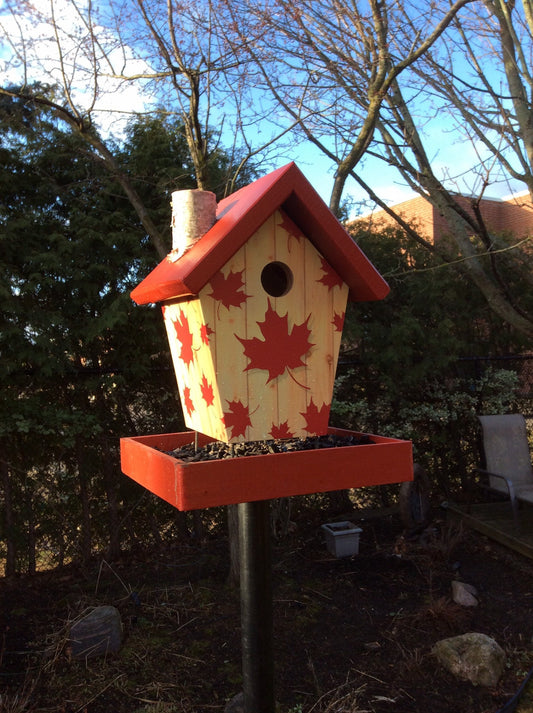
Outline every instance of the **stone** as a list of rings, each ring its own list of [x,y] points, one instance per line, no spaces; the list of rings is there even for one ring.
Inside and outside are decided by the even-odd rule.
[[[240,692],[230,699],[224,709],[224,713],[244,713],[244,693]]]
[[[73,623],[70,629],[69,640],[71,655],[74,659],[86,659],[118,652],[122,643],[122,624],[119,611],[114,606],[97,606],[90,613]]]
[[[472,632],[442,640],[434,645],[432,652],[438,660],[448,671],[462,679],[470,681],[474,685],[479,685],[487,687],[494,687],[498,682],[504,670],[505,662],[505,653],[495,640],[485,634]]]
[[[454,602],[462,606],[469,607],[473,607],[478,605],[478,599],[476,598],[477,592],[476,588],[472,585],[454,580],[452,583],[452,597]]]

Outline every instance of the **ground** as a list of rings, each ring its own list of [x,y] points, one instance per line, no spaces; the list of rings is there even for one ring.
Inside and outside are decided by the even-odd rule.
[[[456,713],[495,713],[514,695],[533,664],[533,563],[472,532],[450,529],[438,515],[422,539],[409,540],[402,536],[402,525],[396,513],[362,518],[355,510],[349,517],[362,528],[359,555],[338,560],[327,552],[320,527],[324,513],[305,510],[295,515],[290,534],[274,543],[273,560],[274,653],[276,670],[276,697],[279,713]],[[66,713],[220,713],[241,687],[239,591],[228,584],[228,542],[220,535],[195,544],[169,544],[164,551],[143,552],[111,564],[97,559],[90,567],[65,569],[0,583],[0,632],[3,637],[0,660],[1,711],[54,711]],[[440,638],[475,630],[494,637],[509,657],[504,675],[495,689],[477,688],[442,671],[430,650]],[[111,603],[120,609],[125,629],[125,642],[118,656],[81,662],[68,659],[67,623],[92,606]],[[456,578],[474,585],[479,593],[479,607],[463,609],[450,600],[451,581]]]

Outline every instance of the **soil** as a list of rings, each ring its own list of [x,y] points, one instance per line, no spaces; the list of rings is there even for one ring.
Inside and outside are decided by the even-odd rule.
[[[398,515],[354,512],[342,515],[362,528],[359,555],[337,559],[327,551],[320,525],[328,520],[322,511],[293,508],[290,534],[274,543],[272,563],[276,692],[279,713],[419,713],[495,713],[514,695],[533,664],[533,562],[470,531],[453,530],[437,518],[419,537],[406,538]],[[86,713],[206,713],[223,711],[228,700],[241,690],[239,594],[228,582],[229,560],[227,537],[217,535],[194,543],[169,544],[165,549],[141,553],[110,564],[100,559],[84,570],[73,567],[0,583],[0,633],[3,637],[0,660],[0,709],[8,711],[47,711]],[[470,631],[482,632],[495,638],[508,655],[506,671],[496,688],[475,687],[444,672],[430,652],[438,639]],[[125,630],[124,644],[118,655],[84,661],[70,660],[67,637],[68,623],[94,605],[113,604],[120,610]],[[477,587],[479,606],[462,608],[451,601],[451,581],[456,578]]]

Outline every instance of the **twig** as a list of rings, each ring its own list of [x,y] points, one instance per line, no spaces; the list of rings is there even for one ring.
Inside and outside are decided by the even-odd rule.
[[[98,576],[95,588],[95,596],[97,592],[101,576],[102,570],[104,564],[109,568],[122,585],[129,596],[131,594],[131,590],[123,581],[120,577],[109,564],[106,560],[102,560],[101,564],[100,564]]]
[[[386,685],[386,682],[376,677],[371,674],[361,671],[357,669],[352,670],[361,675],[366,676],[382,684]]]
[[[90,699],[79,707],[74,713],[81,713],[84,709],[86,710],[88,705],[105,692],[109,688],[119,679],[125,676],[126,674],[122,673],[118,675],[101,690]]]

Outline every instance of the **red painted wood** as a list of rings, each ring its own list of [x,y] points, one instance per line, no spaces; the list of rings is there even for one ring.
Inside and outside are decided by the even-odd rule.
[[[411,442],[371,435],[372,444],[278,454],[186,463],[156,449],[173,450],[193,441],[194,435],[190,432],[121,439],[121,467],[125,474],[180,510],[187,510],[335,490],[408,481],[413,479],[412,451]],[[346,430],[329,428],[329,432],[341,435],[361,435]],[[200,446],[212,440],[198,433]]]
[[[132,291],[131,296],[136,303],[143,304],[196,295],[278,207],[283,209],[350,288],[350,299],[357,301],[380,300],[389,293],[389,286],[355,243],[294,163],[290,163],[232,194],[218,204],[216,223],[190,250],[174,263],[167,257]]]

